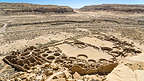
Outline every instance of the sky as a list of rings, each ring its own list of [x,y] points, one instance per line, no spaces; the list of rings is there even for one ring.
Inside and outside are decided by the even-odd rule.
[[[31,3],[36,4],[49,5],[49,4],[52,5],[60,5],[69,6],[73,8],[80,8],[87,5],[91,5],[104,4],[144,4],[144,0],[0,0],[0,2],[6,2],[21,3]]]

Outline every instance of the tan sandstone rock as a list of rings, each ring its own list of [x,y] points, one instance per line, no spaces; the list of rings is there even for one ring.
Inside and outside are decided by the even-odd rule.
[[[129,57],[124,60],[123,59],[123,64],[118,65],[107,77],[107,81],[144,81],[144,76],[143,78],[144,72],[144,68],[143,70],[144,66],[144,55],[136,55],[138,56]]]
[[[74,79],[79,80],[83,79],[82,78],[79,73],[75,72],[73,75]]]
[[[126,66],[123,64],[119,65],[107,76],[107,81],[137,81],[135,75],[135,73],[131,70],[133,69],[131,69],[127,66]]]

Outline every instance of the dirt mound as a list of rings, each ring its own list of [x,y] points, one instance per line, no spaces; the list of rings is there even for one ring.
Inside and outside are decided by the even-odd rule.
[[[97,5],[85,6],[79,9],[82,11],[95,11],[99,10],[106,11],[114,11],[127,12],[134,12],[139,13],[144,12],[144,7],[143,9],[144,5],[131,5],[117,4],[104,4],[100,5]]]
[[[26,14],[30,13],[28,14],[33,13],[50,13],[51,12],[56,13],[60,13],[73,12],[73,9],[69,7],[65,6],[50,5],[40,5],[34,4],[20,3],[0,3],[0,10],[3,11],[3,14],[20,14],[24,13],[22,14],[28,13]]]

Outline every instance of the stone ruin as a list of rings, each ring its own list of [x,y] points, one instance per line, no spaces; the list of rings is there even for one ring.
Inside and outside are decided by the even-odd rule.
[[[52,48],[51,46],[52,50],[49,49],[49,47],[45,47],[37,49],[36,47],[32,46],[30,47],[26,49],[21,53],[19,52],[15,52],[13,51],[10,56],[7,56],[2,60],[6,63],[10,65],[16,69],[14,70],[28,72],[28,70],[29,70],[33,67],[37,65],[41,65],[45,63],[55,63],[59,64],[64,67],[71,69],[72,72],[75,73],[73,72],[78,72],[78,73],[83,75],[84,74],[94,74],[98,72],[100,73],[104,73],[102,70],[101,72],[102,68],[109,66],[107,65],[109,65],[113,67],[114,67],[118,64],[104,59],[100,59],[100,61],[98,62],[94,61],[96,60],[90,59],[89,60],[81,59],[79,58],[82,57],[89,58],[86,55],[82,54],[80,54],[76,57],[70,57],[66,56],[62,53],[61,52],[58,48]],[[112,69],[109,71],[106,72],[110,72]],[[82,73],[81,71],[82,69]]]
[[[111,48],[107,47],[100,46],[102,47],[97,47],[93,45],[80,41],[76,40],[70,41],[66,41],[58,43],[52,46],[43,46],[39,47],[31,46],[27,48],[22,51],[12,51],[10,55],[3,58],[3,61],[13,67],[17,71],[21,73],[22,72],[24,73],[23,76],[24,77],[32,75],[31,73],[34,73],[33,80],[34,78],[34,77],[42,75],[41,80],[39,81],[48,81],[49,77],[53,76],[53,78],[52,78],[53,80],[55,76],[52,75],[55,73],[60,72],[66,73],[64,71],[66,69],[70,76],[76,73],[77,73],[81,76],[90,75],[95,75],[97,74],[101,76],[107,75],[109,73],[119,64],[119,60],[118,62],[117,57],[124,57],[128,56],[129,53],[136,54],[141,53],[141,51],[132,44],[128,43],[125,41],[121,41],[113,36],[109,36],[103,35],[100,36],[93,36],[101,40],[104,40],[112,42],[114,45],[115,46]],[[112,56],[111,60],[104,59],[100,59],[96,60],[95,59],[91,59],[85,54],[79,54],[76,56],[68,56],[62,52],[64,51],[62,50],[56,46],[64,43],[66,43],[74,46],[74,45],[82,49],[88,46],[94,47],[96,49],[101,49],[102,51],[106,51],[106,53]],[[13,77],[12,80],[14,80],[18,78],[19,77]],[[65,78],[64,74],[62,78],[69,79],[68,77],[66,78]],[[20,76],[20,74],[18,75],[13,75],[16,76]],[[120,50],[115,50],[115,49],[119,49]],[[58,78],[57,76],[56,80]],[[73,79],[73,77],[70,78]],[[31,79],[27,80],[29,81]]]

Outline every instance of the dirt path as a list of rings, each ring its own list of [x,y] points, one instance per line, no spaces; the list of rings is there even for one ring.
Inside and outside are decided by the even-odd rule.
[[[7,26],[11,21],[12,20],[9,20],[1,22],[0,23],[4,24],[3,25],[0,29],[0,46],[2,44],[6,35],[6,32]]]
[[[4,22],[1,23],[4,24],[3,27],[0,28],[0,33],[5,33],[7,28],[7,26],[11,21],[12,23],[12,20],[8,20]]]
[[[4,24],[2,28],[0,28],[0,33],[4,33],[6,31],[7,23],[2,23]]]
[[[4,24],[3,27],[0,28],[0,42],[4,41],[4,36],[6,35],[4,35],[6,31],[6,29],[7,23],[1,23]]]

